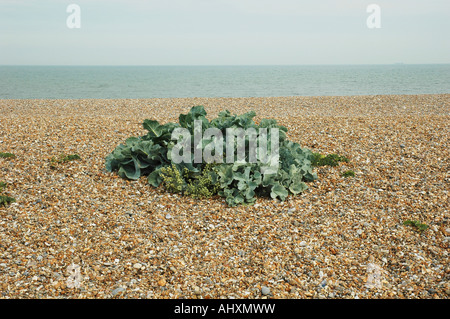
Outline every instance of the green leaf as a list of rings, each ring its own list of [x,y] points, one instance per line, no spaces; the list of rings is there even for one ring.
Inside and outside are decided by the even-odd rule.
[[[301,193],[307,189],[309,187],[303,182],[293,182],[289,187],[290,192],[295,195]]]
[[[220,165],[217,169],[217,174],[219,177],[219,181],[223,188],[229,185],[233,182],[234,178],[233,177],[233,170],[231,165]]]
[[[162,181],[161,173],[160,175],[161,169],[159,168],[157,169],[156,169],[151,173],[148,175],[147,179],[148,183],[154,187],[158,187],[161,183]]]
[[[262,186],[266,187],[272,185],[276,182],[276,175],[272,174],[264,174],[262,178]]]
[[[202,121],[202,129],[203,131],[207,128],[209,127],[209,122],[206,118],[206,111],[205,111],[203,106],[195,106],[191,108],[191,110],[186,114],[180,114],[179,117],[179,123],[181,127],[189,129],[192,135],[194,132],[194,120],[198,120]]]
[[[140,178],[141,172],[139,164],[137,160],[133,158],[131,163],[124,165],[120,166],[120,167],[118,171],[118,175],[123,178],[127,178],[132,180],[136,180]]]
[[[285,187],[284,187],[278,183],[274,183],[276,184],[272,186],[270,196],[275,199],[276,198],[278,197],[279,198],[283,201],[288,196],[288,192]]]
[[[159,123],[158,121],[154,120],[145,119],[143,123],[144,130],[145,129],[149,131],[148,134],[149,137],[160,137],[163,132],[162,127]]]

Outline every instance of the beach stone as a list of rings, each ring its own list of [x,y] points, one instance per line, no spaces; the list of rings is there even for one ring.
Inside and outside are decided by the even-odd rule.
[[[124,289],[126,288],[120,287],[119,287],[115,289],[111,292],[112,297],[113,296],[115,296],[120,293],[126,290]]]
[[[194,286],[193,289],[195,295],[200,295],[201,293],[200,288],[196,286]]]
[[[264,295],[270,295],[271,293],[269,288],[265,286],[264,285],[261,289],[261,293]]]
[[[213,285],[214,283],[210,278],[206,278],[205,281],[208,285]]]
[[[68,266],[66,271],[70,274],[66,281],[66,284],[68,288],[80,288],[80,283],[82,279],[81,272],[80,274],[81,267],[77,264],[72,264]]]
[[[431,294],[435,294],[437,291],[435,289],[431,288],[429,290],[428,288],[428,293]]]
[[[158,284],[160,287],[164,287],[166,285],[166,281],[164,278],[158,281]]]
[[[137,280],[136,279],[132,279],[129,283],[128,285],[131,286],[137,283]]]
[[[450,295],[450,282],[446,282],[448,283],[444,284],[444,290],[447,295]]]
[[[140,263],[136,263],[133,265],[133,269],[134,268],[138,270],[142,268],[142,265]]]
[[[301,241],[299,244],[300,247],[305,247],[307,245],[306,241]]]

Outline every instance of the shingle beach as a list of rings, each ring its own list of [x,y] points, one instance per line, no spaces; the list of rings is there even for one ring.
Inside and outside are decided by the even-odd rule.
[[[0,100],[0,151],[14,154],[15,158],[0,158],[0,181],[7,184],[2,193],[15,198],[16,202],[0,207],[0,298],[266,298],[369,298],[448,299],[450,295],[450,94],[436,95],[394,95],[331,97],[211,98],[115,100]],[[337,153],[351,160],[336,167],[317,167],[318,180],[308,183],[308,190],[283,202],[259,198],[254,206],[229,207],[221,197],[199,200],[167,193],[162,187],[156,189],[147,184],[146,177],[133,183],[105,170],[105,157],[127,138],[145,134],[142,124],[144,119],[155,119],[162,123],[178,121],[178,115],[197,105],[203,105],[210,119],[225,109],[236,115],[255,110],[257,119],[272,118],[288,128],[288,139],[321,154]],[[63,154],[79,154],[82,159],[54,165],[50,160]],[[402,223],[408,220],[418,221],[429,226],[424,232]],[[345,170],[354,170],[355,177],[342,177]]]

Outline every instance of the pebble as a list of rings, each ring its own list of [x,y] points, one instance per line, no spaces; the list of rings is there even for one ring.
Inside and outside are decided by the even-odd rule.
[[[164,287],[166,285],[166,281],[163,277],[163,279],[161,279],[158,281],[158,285],[161,287]]]
[[[129,286],[131,286],[137,283],[138,281],[136,279],[133,279],[129,282]]]
[[[268,287],[264,286],[262,286],[261,291],[262,294],[268,296],[266,295],[270,295],[271,293],[270,289]]]
[[[138,263],[135,263],[133,266],[133,268],[138,269],[138,270],[142,268],[142,264]]]
[[[199,287],[195,286],[193,286],[193,290],[195,295],[200,295],[201,293],[201,291]]]
[[[111,292],[111,294],[113,297],[126,290],[126,289],[122,287],[119,287],[115,289]]]

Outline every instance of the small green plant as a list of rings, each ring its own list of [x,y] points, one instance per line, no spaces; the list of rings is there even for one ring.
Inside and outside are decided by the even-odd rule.
[[[198,178],[195,178],[190,181],[186,188],[186,194],[194,198],[209,198],[214,195],[217,194],[220,188],[220,185],[218,181],[218,177],[213,164],[208,163],[202,171],[201,175],[198,176]]]
[[[61,154],[58,158],[53,157],[51,161],[54,162],[58,163],[62,163],[80,159],[80,156],[78,154],[74,154],[70,155]]]
[[[64,156],[61,160],[61,162],[66,162],[75,160],[79,160],[80,158],[81,157],[77,154],[72,154],[74,155],[70,155]]]
[[[0,195],[0,206],[6,206],[10,204],[11,203],[17,201],[13,198],[5,195]]]
[[[178,169],[175,164],[171,164],[173,165],[161,168],[160,173],[162,178],[162,182],[164,186],[169,192],[176,193],[181,193],[184,191],[186,187],[186,183],[183,178],[181,173]],[[185,173],[187,173],[186,170]]]
[[[15,158],[15,155],[11,153],[8,153],[0,152],[0,158]]]
[[[7,184],[4,182],[0,182],[0,192],[4,189],[6,188]]]
[[[325,155],[318,153],[313,153],[312,164],[312,166],[318,167],[323,166],[336,166],[341,162],[349,162],[349,159],[344,156],[341,156],[337,154],[331,154]]]
[[[408,226],[412,226],[416,228],[421,232],[427,229],[428,227],[428,225],[420,223],[419,221],[417,221],[407,220],[403,222],[403,224]]]
[[[207,163],[201,173],[193,175],[185,166],[182,174],[175,164],[161,168],[162,183],[169,192],[176,193],[180,193],[196,198],[208,198],[218,193],[220,185],[217,180],[217,176],[213,164]]]
[[[70,155],[61,154],[58,158],[54,157],[53,156],[50,160],[50,167],[52,168],[56,168],[56,165],[59,164],[80,159],[80,157],[78,154],[74,154]]]
[[[353,177],[355,176],[355,172],[351,170],[348,170],[342,173],[343,178],[344,177]]]

